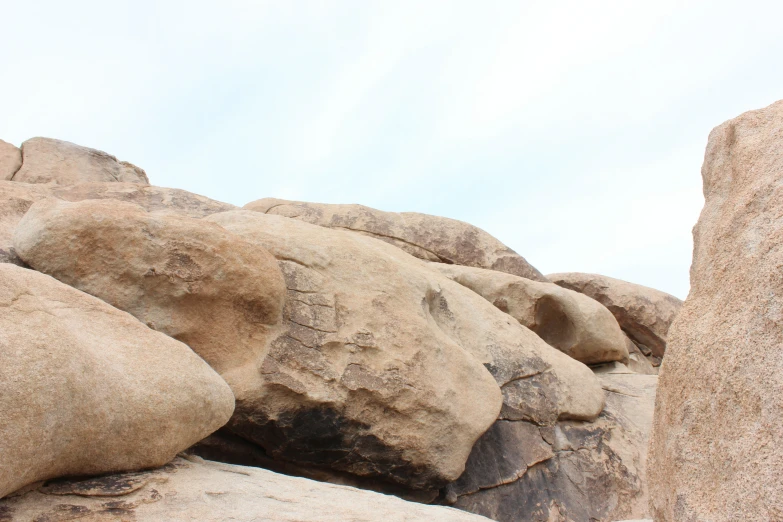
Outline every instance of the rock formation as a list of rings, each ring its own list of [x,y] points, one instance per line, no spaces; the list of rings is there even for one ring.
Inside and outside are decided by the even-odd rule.
[[[783,520],[783,451],[779,440],[783,429],[783,275],[783,219],[783,101],[761,110],[748,112],[714,129],[710,135],[702,171],[705,204],[694,232],[694,255],[691,270],[691,291],[671,329],[667,354],[662,367],[651,446],[650,479],[651,506],[656,522]]]
[[[627,360],[629,355],[625,337],[613,315],[603,305],[579,293],[562,288],[552,283],[544,283],[496,271],[462,266],[433,263],[431,266],[453,280],[474,291],[536,333],[547,343],[583,363],[588,364]]]
[[[0,140],[0,181],[4,181],[11,180],[22,165],[22,160],[21,151],[13,145],[2,140]]]
[[[542,274],[519,255],[486,232],[470,224],[447,218],[411,212],[399,213],[385,212],[360,205],[340,205],[298,202],[267,198],[248,203],[244,208],[250,210],[293,218],[324,227],[344,229],[373,236],[396,246],[416,257],[430,261],[484,268],[505,272],[538,281],[548,281]]]
[[[567,521],[591,522],[595,520],[608,521],[647,514],[646,461],[647,447],[658,376],[634,374],[626,371],[601,374],[599,379],[607,393],[606,408],[595,422],[562,421],[547,425],[536,425],[526,421],[500,420],[477,442],[467,462],[465,474],[445,489],[445,499],[454,506],[503,522],[528,521],[532,522]]]
[[[160,470],[107,476],[86,480],[72,480],[53,482],[25,494],[0,501],[0,520],[45,521],[88,520],[92,522],[111,522],[128,520],[184,522],[223,522],[227,520],[239,522],[375,522],[380,520],[391,522],[487,522],[486,518],[445,507],[427,506],[372,492],[277,474],[267,470],[209,462],[192,457],[188,460],[178,458]]]
[[[237,207],[182,190],[158,187],[133,183],[81,183],[74,185],[49,185],[4,181],[0,180],[0,262],[23,263],[16,255],[12,243],[12,235],[18,223],[33,203],[49,197],[75,202],[90,199],[108,199],[124,201],[137,204],[151,212],[172,213],[190,217],[199,218],[213,213],[231,210]]]
[[[0,410],[0,497],[34,482],[64,475],[86,475],[162,466],[183,450],[223,425],[233,412],[234,399],[226,383],[184,344],[151,330],[126,313],[40,273],[7,264],[0,264]]]
[[[663,357],[666,347],[668,329],[682,305],[682,301],[672,295],[651,288],[596,274],[574,273],[560,273],[547,276],[551,281],[565,288],[582,293],[598,301],[609,309],[615,316],[619,324],[628,335],[647,355],[651,355],[659,359]]]
[[[152,214],[133,204],[109,200],[90,200],[74,203],[48,199],[34,203],[17,226],[14,238],[16,253],[27,264],[135,316],[149,326],[187,344],[231,383],[244,372],[256,373],[256,364],[264,356],[281,317],[285,291],[282,275],[274,258],[264,249],[252,244],[214,224],[170,214]]]
[[[84,147],[67,142],[48,138],[33,138],[23,143],[21,148],[22,158],[22,166],[11,179],[18,182],[32,183],[75,184],[85,182],[127,182],[148,185],[149,181],[143,170],[127,162],[118,161],[116,157],[101,151]]]
[[[600,386],[587,368],[545,344],[541,339],[471,291],[437,273],[425,263],[379,240],[341,230],[330,230],[288,218],[245,210],[212,215],[207,219],[268,250],[279,260],[288,288],[285,316],[287,331],[275,340],[261,368],[260,384],[237,395],[238,409],[229,427],[234,432],[264,447],[273,457],[306,465],[323,466],[364,476],[379,476],[415,488],[437,487],[459,477],[475,440],[493,423],[501,407],[501,387],[507,415],[517,418],[548,419],[568,418],[593,419],[600,413],[604,402]],[[461,391],[470,382],[470,394]]]
[[[242,209],[183,191],[150,186],[143,171],[102,152],[53,139],[33,138],[18,148],[0,142],[0,280],[0,345],[0,393],[0,405],[12,421],[0,424],[0,498],[0,520],[258,520],[480,520],[452,509],[411,504],[392,497],[277,475],[266,471],[180,458],[152,472],[138,470],[166,464],[182,449],[219,459],[382,492],[423,503],[447,504],[506,522],[518,520],[588,522],[647,516],[646,447],[657,377],[655,368],[621,329],[634,333],[597,300],[550,283],[523,258],[485,232],[464,222],[421,214],[383,212],[360,206],[260,200]],[[69,475],[93,475],[122,470],[133,472],[120,476],[63,479]]]

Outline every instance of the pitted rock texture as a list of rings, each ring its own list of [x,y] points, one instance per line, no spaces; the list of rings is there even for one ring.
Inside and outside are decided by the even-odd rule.
[[[646,455],[658,376],[639,375],[628,372],[599,375],[602,385],[607,392],[607,404],[599,418],[592,422],[561,421],[548,425],[538,426],[526,421],[499,420],[478,441],[471,454],[462,478],[444,488],[442,500],[461,509],[480,514],[501,522],[529,521],[534,522],[610,522],[620,518],[647,516]]]
[[[196,218],[204,217],[213,213],[236,209],[233,205],[216,201],[187,191],[130,183],[85,183],[74,185],[49,185],[14,182],[0,180],[0,263],[7,262],[25,266],[13,249],[12,238],[15,227],[32,204],[37,201],[51,197],[73,202],[91,199],[111,199],[138,204],[150,212],[171,213]]]
[[[400,213],[385,212],[360,205],[341,205],[299,202],[268,198],[248,203],[244,209],[293,218],[317,225],[363,233],[392,244],[414,256],[424,260],[491,269],[516,275],[538,281],[548,280],[522,257],[495,238],[479,228],[464,222],[448,218],[410,212]]]
[[[149,181],[143,169],[124,161],[118,161],[116,157],[101,151],[77,145],[69,142],[48,138],[36,137],[22,143],[22,165],[13,177],[13,181],[28,183],[49,183],[64,185],[88,182],[126,182],[148,185]]]
[[[575,359],[587,364],[594,364],[612,361],[626,361],[629,356],[625,337],[616,320],[606,307],[585,295],[562,288],[552,283],[544,283],[496,271],[462,266],[434,263],[430,266],[452,280],[474,291],[536,333],[547,343]]]
[[[178,458],[163,468],[139,473],[98,477],[92,479],[60,481],[15,497],[0,500],[0,520],[6,522],[86,520],[93,522],[118,522],[122,521],[151,522],[169,521],[174,522],[223,522],[227,520],[242,522],[375,522],[379,520],[394,522],[487,522],[486,518],[447,507],[423,505],[372,492],[282,475],[262,469],[216,463],[190,456],[189,460]]]
[[[16,253],[29,265],[133,315],[149,326],[189,345],[230,383],[244,372],[257,373],[258,362],[265,354],[280,325],[285,294],[284,281],[275,259],[265,250],[211,223],[171,214],[149,213],[137,205],[111,200],[89,200],[73,203],[47,198],[33,205],[17,226],[14,238]]]
[[[546,276],[554,283],[562,287],[582,293],[596,300],[608,308],[615,316],[621,327],[628,335],[646,354],[662,359],[666,348],[668,330],[683,303],[680,299],[661,291],[602,275],[581,273],[559,273]]]
[[[222,426],[233,412],[234,398],[228,386],[206,363],[182,343],[151,330],[128,314],[120,311],[102,301],[63,284],[46,275],[9,264],[0,264],[0,449],[0,498],[36,481],[67,475],[96,474],[161,466],[183,450]]]
[[[783,520],[783,448],[780,442],[783,426],[783,228],[783,100],[764,109],[748,112],[719,126],[710,134],[702,170],[705,204],[694,232],[694,255],[691,270],[691,291],[671,329],[667,353],[662,365],[651,447],[650,484],[653,519],[662,522],[686,522],[708,520],[712,522]]]
[[[367,477],[377,477],[415,488],[436,488],[459,477],[475,440],[496,420],[505,394],[507,415],[523,419],[596,418],[603,406],[603,393],[591,370],[544,343],[538,336],[473,292],[430,269],[427,264],[386,243],[364,235],[320,227],[289,218],[248,211],[232,211],[205,218],[266,249],[276,257],[285,277],[288,292],[284,312],[286,331],[275,340],[260,369],[259,378],[237,392],[238,409],[228,428],[233,432],[264,447],[271,457],[304,466],[323,467]]]
[[[0,181],[7,181],[11,180],[22,165],[22,157],[20,149],[13,145],[2,140],[0,140]]]

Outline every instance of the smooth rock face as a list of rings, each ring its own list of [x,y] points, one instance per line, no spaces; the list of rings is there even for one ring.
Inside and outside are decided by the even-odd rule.
[[[761,110],[748,112],[714,129],[710,135],[702,171],[705,205],[694,231],[694,255],[691,271],[691,291],[671,329],[667,354],[662,365],[651,446],[650,477],[651,505],[655,521],[760,521],[783,520],[783,453],[780,438],[783,431],[783,252],[783,101]]]
[[[67,201],[80,201],[90,199],[114,199],[138,204],[150,212],[171,213],[197,218],[203,217],[213,213],[231,210],[237,207],[185,191],[131,183],[86,183],[75,185],[47,185],[5,181],[0,180],[0,263],[7,262],[25,266],[13,249],[12,236],[17,224],[33,203],[48,197],[53,197]]]
[[[37,201],[50,196],[50,190],[48,186],[26,184],[0,180],[0,263],[10,263],[24,266],[24,264],[16,254],[13,244],[13,233],[18,223],[30,207]]]
[[[20,149],[13,145],[2,140],[0,140],[0,181],[11,180],[22,165],[22,157]]]
[[[535,334],[473,292],[433,271],[427,264],[386,243],[360,234],[323,228],[289,218],[248,211],[232,211],[205,218],[269,250],[279,261],[289,290],[284,313],[286,330],[274,341],[255,381],[250,380],[237,394],[238,408],[228,428],[233,432],[264,447],[271,457],[305,466],[326,467],[367,477],[378,477],[414,488],[436,488],[459,477],[475,440],[493,424],[504,400],[504,415],[520,419],[596,418],[603,406],[603,393],[590,369],[547,345]]]
[[[66,475],[96,474],[161,466],[184,449],[222,426],[233,412],[234,399],[228,386],[207,364],[182,343],[147,328],[131,316],[43,274],[8,264],[0,264],[0,413],[0,498],[33,482]],[[7,514],[0,510],[0,519],[8,520]]]
[[[486,232],[468,223],[447,218],[411,212],[401,213],[386,212],[359,205],[342,205],[298,202],[267,198],[249,203],[243,208],[263,213],[279,215],[326,227],[349,230],[369,235],[394,245],[414,256],[424,260],[491,269],[516,275],[538,281],[548,280],[522,257]]]
[[[118,161],[116,157],[101,151],[54,139],[37,137],[24,142],[21,147],[23,160],[22,166],[13,178],[14,181],[29,183],[50,183],[65,185],[89,182],[127,182],[148,185],[149,181],[143,170],[127,162]]]
[[[90,200],[74,203],[48,198],[33,205],[17,226],[14,238],[16,253],[29,265],[133,315],[152,328],[186,343],[232,384],[232,373],[255,372],[260,359],[266,352],[280,322],[285,292],[283,278],[274,258],[262,248],[252,244],[214,224],[175,215],[149,213],[137,205],[111,200]]]
[[[0,516],[5,521],[43,521],[88,520],[92,522],[109,522],[131,520],[139,522],[177,521],[223,522],[227,520],[242,522],[274,521],[281,522],[440,522],[480,522],[488,519],[451,508],[410,503],[392,496],[277,474],[263,469],[215,463],[192,457],[188,460],[178,458],[164,468],[140,473],[113,475],[79,481],[73,480],[47,484],[34,491],[0,501]]]
[[[574,273],[560,273],[546,276],[554,283],[562,287],[582,293],[598,301],[609,309],[615,316],[622,329],[644,350],[656,357],[662,358],[666,349],[667,335],[670,326],[682,305],[682,301],[672,295],[651,288],[596,274]]]
[[[544,283],[496,271],[462,266],[434,263],[429,265],[454,281],[474,291],[536,333],[547,343],[586,365],[614,361],[625,361],[629,357],[625,336],[613,315],[601,304],[582,294],[562,288],[552,283]]]
[[[610,521],[626,517],[642,517],[648,515],[646,479],[646,454],[658,377],[628,373],[601,374],[599,378],[607,394],[606,408],[594,422],[561,421],[549,426],[539,426],[523,421],[499,420],[476,444],[460,479],[446,488],[445,498],[456,507],[502,522],[528,521],[533,522],[567,521],[576,522]]]

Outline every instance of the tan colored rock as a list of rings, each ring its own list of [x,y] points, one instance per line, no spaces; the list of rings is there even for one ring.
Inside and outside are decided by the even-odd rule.
[[[500,420],[476,443],[461,478],[446,488],[445,497],[456,507],[502,522],[547,522],[556,521],[579,522],[610,521],[628,517],[649,516],[646,480],[648,439],[652,422],[657,376],[632,374],[626,368],[626,373],[599,374],[599,379],[607,394],[606,408],[594,422],[561,421],[551,426],[536,426],[528,422]]]
[[[131,316],[40,273],[7,264],[0,264],[0,410],[0,498],[28,484],[55,477],[113,472],[164,465],[179,452],[222,426],[232,414],[234,400],[228,385],[184,344],[149,329]],[[7,512],[0,511],[7,521]]]
[[[372,492],[282,475],[262,469],[215,463],[191,457],[191,461],[179,458],[164,468],[141,473],[108,476],[79,481],[72,480],[48,485],[20,496],[0,501],[0,514],[9,522],[35,520],[39,521],[88,520],[92,522],[116,522],[128,520],[139,522],[192,522],[223,522],[227,520],[239,522],[375,522],[379,520],[390,522],[480,522],[488,519],[446,507],[427,506]]]
[[[593,364],[614,361],[626,361],[629,355],[626,344],[626,338],[613,315],[601,304],[582,294],[562,288],[552,283],[544,283],[496,271],[462,266],[434,263],[429,265],[454,281],[474,291],[536,333],[547,343],[570,356],[586,364]]]
[[[317,225],[363,233],[392,244],[418,258],[430,261],[492,269],[539,281],[547,281],[545,277],[522,257],[489,234],[479,228],[464,222],[447,218],[411,212],[400,213],[386,212],[359,205],[344,205],[309,203],[266,198],[246,204],[244,209],[293,218]]]
[[[90,199],[113,199],[135,203],[152,212],[171,213],[198,218],[214,213],[236,209],[233,205],[216,201],[187,191],[130,183],[86,183],[75,185],[47,185],[5,181],[0,180],[0,263],[7,262],[24,265],[13,249],[12,238],[15,227],[32,204],[49,196],[68,201],[80,201]]]
[[[17,226],[14,238],[15,249],[20,258],[34,268],[130,313],[149,326],[189,345],[232,384],[230,371],[255,373],[259,359],[264,356],[280,322],[285,290],[283,279],[275,260],[269,253],[214,224],[170,214],[152,214],[133,204],[111,200],[90,200],[74,203],[48,198],[33,205]]]
[[[144,170],[128,162],[118,161],[116,157],[101,151],[84,147],[64,141],[48,138],[35,137],[26,141],[21,146],[23,160],[22,165],[13,178],[14,181],[29,183],[51,183],[61,185],[69,185],[87,182],[127,182],[148,185],[149,181]]]
[[[658,522],[704,520],[714,522],[783,520],[783,447],[779,441],[783,430],[783,319],[783,219],[783,101],[769,107],[744,114],[717,127],[710,135],[702,169],[705,204],[695,229],[690,293],[670,330],[668,351],[663,362],[651,446],[650,489],[653,518]]]
[[[50,196],[50,191],[47,186],[26,184],[0,180],[0,263],[9,263],[24,265],[15,252],[12,239],[14,231],[18,223],[33,203]]]
[[[665,292],[602,275],[579,273],[559,273],[546,276],[554,283],[562,287],[582,293],[598,301],[609,309],[615,316],[622,329],[644,350],[659,358],[663,357],[666,347],[667,333],[682,304],[681,300]]]
[[[2,140],[0,140],[0,181],[11,180],[22,165],[22,157],[20,149],[13,145]]]
[[[91,199],[112,199],[137,204],[149,212],[168,213],[195,218],[201,218],[214,213],[237,209],[234,205],[217,201],[200,195],[181,190],[134,183],[84,183],[75,185],[56,186],[51,188],[52,196],[67,201],[75,202]]]
[[[205,218],[267,249],[279,260],[289,290],[284,313],[286,331],[275,340],[256,381],[248,381],[246,388],[235,387],[239,407],[229,426],[233,432],[264,447],[271,457],[305,466],[326,467],[367,477],[378,477],[414,488],[436,488],[459,477],[475,440],[494,422],[504,400],[503,416],[546,423],[560,418],[596,418],[603,406],[603,392],[587,367],[547,345],[535,334],[473,292],[433,271],[427,264],[386,243],[360,234],[323,228],[285,217],[247,211],[232,211]]]

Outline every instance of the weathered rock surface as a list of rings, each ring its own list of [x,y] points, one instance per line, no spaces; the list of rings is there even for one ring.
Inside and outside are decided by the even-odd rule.
[[[415,488],[435,488],[459,477],[475,440],[495,421],[501,406],[501,387],[504,404],[502,416],[552,423],[559,418],[593,419],[603,407],[603,393],[590,369],[544,343],[538,336],[473,292],[433,271],[427,264],[375,238],[340,230],[331,230],[281,216],[237,210],[205,218],[269,250],[279,261],[289,290],[284,311],[285,331],[273,343],[256,380],[248,380],[245,387],[234,387],[238,407],[228,429],[262,446],[271,457],[305,466],[324,467],[368,477],[379,477]]]
[[[582,293],[598,301],[611,311],[624,331],[644,350],[659,358],[664,356],[668,331],[683,302],[675,297],[662,291],[601,275],[580,273],[559,273],[546,276],[554,283],[565,288]]]
[[[667,354],[662,365],[651,447],[650,478],[651,505],[655,521],[783,521],[783,448],[780,443],[783,428],[783,249],[783,102],[778,102],[762,110],[748,112],[715,128],[710,135],[702,171],[705,205],[694,231],[694,255],[691,270],[691,291],[671,329]]]
[[[40,273],[8,264],[0,264],[0,469],[0,497],[34,482],[64,475],[96,474],[164,465],[179,452],[222,426],[233,412],[234,399],[227,384],[184,344],[151,330],[126,313]],[[8,520],[7,513],[0,508],[0,519]]]
[[[646,454],[658,377],[628,373],[605,373],[599,376],[603,387],[608,392],[606,407],[595,422],[561,421],[549,426],[537,426],[525,421],[500,420],[475,444],[462,477],[445,489],[445,500],[457,507],[503,522],[529,521],[534,522],[564,521],[573,522],[611,521],[626,517],[639,517],[648,515],[646,479]]]
[[[293,218],[317,225],[363,233],[392,244],[414,256],[429,261],[491,269],[516,275],[538,281],[548,280],[521,256],[481,229],[464,222],[448,218],[410,212],[400,213],[386,212],[359,205],[338,205],[289,201],[271,198],[266,198],[246,204],[244,209]]]
[[[20,149],[13,145],[2,140],[0,140],[0,181],[11,180],[22,165],[22,157]]]
[[[91,182],[127,182],[148,185],[149,181],[143,169],[124,161],[118,161],[116,157],[101,151],[80,146],[69,142],[47,138],[36,137],[22,143],[22,166],[13,177],[13,181],[29,183],[51,183],[63,185]]]
[[[163,468],[145,472],[98,477],[86,480],[59,481],[47,484],[34,491],[0,501],[0,519],[7,521],[45,521],[88,520],[92,522],[103,522],[131,520],[140,522],[181,521],[223,522],[227,520],[252,522],[263,521],[294,522],[373,522],[380,520],[394,522],[480,522],[488,519],[446,507],[423,505],[372,492],[277,474],[267,470],[211,462],[192,457],[188,460],[178,458]]]
[[[626,361],[629,355],[625,336],[613,315],[601,304],[582,294],[562,288],[552,283],[544,283],[496,271],[470,267],[434,263],[429,265],[454,281],[474,291],[536,333],[551,346],[586,364],[593,364],[614,361]]]
[[[256,374],[258,361],[264,356],[280,322],[285,292],[283,278],[275,260],[267,251],[211,223],[170,214],[153,214],[136,205],[112,200],[90,200],[73,203],[47,198],[33,205],[17,226],[14,238],[16,253],[29,265],[133,315],[149,326],[189,345],[232,384],[233,374],[247,372]]]
[[[5,181],[0,180],[0,263],[7,262],[23,265],[13,249],[12,238],[15,227],[32,204],[48,197],[53,197],[67,201],[80,201],[90,199],[114,199],[138,204],[150,212],[171,213],[197,218],[204,217],[213,213],[236,209],[233,205],[216,201],[187,191],[130,183],[85,183],[74,185],[47,185]]]

